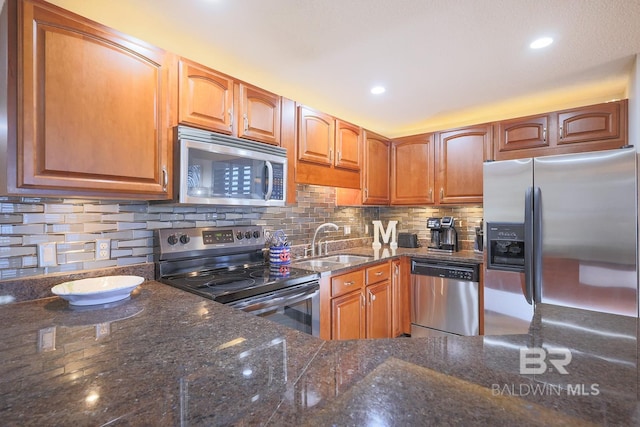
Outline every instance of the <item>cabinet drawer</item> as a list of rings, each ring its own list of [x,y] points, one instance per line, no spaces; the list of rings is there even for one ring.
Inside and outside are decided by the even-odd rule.
[[[352,272],[333,277],[331,279],[331,293],[332,297],[334,297],[359,289],[363,286],[364,282],[364,270],[358,270]]]
[[[385,263],[369,267],[366,270],[366,285],[368,285],[390,279],[390,266],[389,261]]]

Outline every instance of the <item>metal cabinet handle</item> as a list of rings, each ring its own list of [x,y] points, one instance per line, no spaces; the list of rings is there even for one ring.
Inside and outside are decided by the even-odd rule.
[[[356,283],[354,282],[356,281],[346,281],[348,282],[344,282],[344,286],[350,286]]]
[[[246,112],[243,116],[244,122],[244,130],[245,132],[248,131],[249,126],[248,125],[248,118]]]
[[[440,190],[440,199],[442,200],[444,197],[444,190],[442,187]]]
[[[396,265],[394,267],[394,273],[395,275],[399,275],[399,267],[400,266]]]
[[[163,166],[162,169],[163,178],[162,181],[163,191],[167,191],[169,177],[168,179],[168,172],[166,166]]]
[[[364,295],[361,292],[360,296],[361,304],[362,307],[366,306],[366,303]]]
[[[383,275],[383,272],[381,271],[375,273],[376,276],[380,276]]]
[[[333,151],[331,148],[329,151],[329,160],[332,161],[333,161]]]
[[[546,142],[546,135],[547,131],[546,127],[544,128],[543,129],[543,142]]]
[[[432,199],[433,194],[433,190],[431,187],[429,190],[429,199]]]
[[[562,139],[563,139],[563,126],[560,126],[559,129],[559,138]]]
[[[341,151],[337,151],[337,161],[340,162],[341,160]]]
[[[233,110],[231,109],[228,110],[229,120],[230,126],[232,126],[234,121],[233,112]]]
[[[376,298],[375,294],[370,294],[371,298],[371,301],[374,301]]]

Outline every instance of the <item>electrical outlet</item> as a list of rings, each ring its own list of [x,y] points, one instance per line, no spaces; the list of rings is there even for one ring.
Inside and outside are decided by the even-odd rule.
[[[349,225],[345,225],[344,228],[344,235],[350,235],[351,233],[351,226]]]
[[[95,256],[95,260],[106,260],[110,259],[110,239],[106,238],[96,239]]]
[[[57,266],[57,247],[55,242],[48,242],[44,243],[39,243],[37,253],[38,251],[38,266],[41,267],[53,266]]]

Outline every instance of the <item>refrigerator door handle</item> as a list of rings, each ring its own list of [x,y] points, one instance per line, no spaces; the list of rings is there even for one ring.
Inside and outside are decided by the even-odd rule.
[[[541,303],[542,271],[542,219],[542,199],[541,190],[539,187],[535,187],[533,193],[533,265],[533,274],[534,278],[533,287],[534,303]]]
[[[524,254],[525,258],[524,263],[524,268],[525,286],[524,293],[526,300],[529,304],[533,304],[534,274],[534,240],[533,236],[534,230],[534,191],[533,187],[528,187],[525,192],[525,209],[524,232],[524,237],[525,243]]]

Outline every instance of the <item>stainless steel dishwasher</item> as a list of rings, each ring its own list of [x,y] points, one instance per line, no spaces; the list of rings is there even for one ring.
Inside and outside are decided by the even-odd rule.
[[[411,259],[411,337],[458,335],[479,335],[479,265],[471,263],[427,260],[423,259]]]

